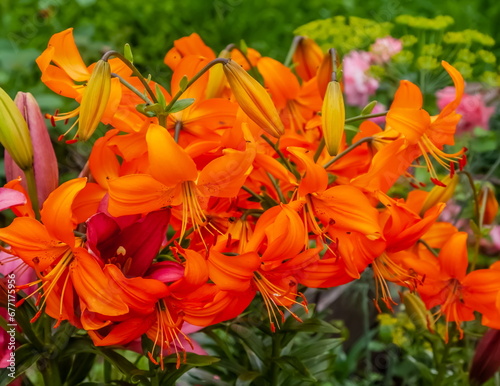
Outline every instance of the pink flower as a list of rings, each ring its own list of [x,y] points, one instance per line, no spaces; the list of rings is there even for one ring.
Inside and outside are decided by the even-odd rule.
[[[353,106],[364,107],[368,102],[369,96],[375,93],[379,85],[378,80],[368,75],[367,72],[371,64],[371,57],[370,53],[363,51],[352,51],[344,57],[343,65],[344,73],[343,79],[344,83],[344,90],[346,95],[347,103]]]
[[[379,64],[383,64],[389,62],[390,58],[401,51],[403,47],[401,40],[389,36],[377,39],[374,44],[371,45],[370,50],[371,56],[374,63]]]
[[[470,131],[476,127],[481,127],[487,130],[489,129],[489,120],[494,111],[494,107],[486,107],[483,96],[480,94],[470,94],[464,93],[462,100],[456,111],[463,116],[457,127],[457,133],[462,133]],[[441,90],[436,93],[438,109],[441,109],[451,101],[455,99],[455,88],[451,86]]]

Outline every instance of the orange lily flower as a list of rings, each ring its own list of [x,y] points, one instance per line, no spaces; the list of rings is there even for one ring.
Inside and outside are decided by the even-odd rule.
[[[357,279],[360,273],[373,258],[382,252],[384,245],[382,234],[378,220],[378,212],[370,203],[367,197],[358,189],[352,186],[340,185],[328,188],[328,176],[324,168],[314,162],[311,153],[304,149],[291,147],[287,149],[301,169],[305,171],[297,190],[298,198],[306,200],[303,210],[304,221],[308,230],[321,237],[326,245],[330,245],[335,254],[342,257],[350,275]],[[368,261],[361,271],[358,263]],[[365,248],[364,243],[372,244],[372,248]]]
[[[73,28],[68,29],[53,35],[49,41],[47,49],[36,59],[36,61],[42,73],[42,81],[52,90],[58,94],[66,97],[73,98],[77,101],[81,102],[86,89],[85,84],[90,80],[95,64],[88,67],[85,65],[80,55],[73,38]],[[108,96],[105,111],[103,111],[102,122],[106,123],[110,122],[117,108],[121,98],[121,86],[118,79],[112,78]],[[132,71],[127,67],[118,59],[109,59],[110,72],[119,74],[123,77],[129,77]],[[53,125],[60,120],[65,120],[76,117],[80,114],[80,106],[69,113],[48,115]],[[71,131],[78,121],[77,120],[67,132]]]
[[[251,170],[254,155],[252,151],[238,151],[226,148],[223,155],[210,162],[198,173],[196,164],[186,151],[180,147],[163,127],[152,124],[147,131],[146,138],[148,147],[149,165],[149,174],[131,174],[116,178],[108,182],[109,190],[109,212],[115,217],[131,214],[147,213],[169,206],[182,206],[181,218],[182,222],[180,233],[182,238],[185,234],[189,221],[197,232],[200,227],[206,225],[206,217],[201,206],[200,197],[236,197],[247,176]],[[169,167],[165,169],[165,165],[177,165],[177,168]]]
[[[284,312],[278,308],[283,306],[294,318],[301,320],[288,308],[294,304],[300,304],[306,309],[307,303],[304,297],[298,290],[298,281],[296,277],[304,267],[317,260],[321,247],[304,251],[305,227],[297,211],[302,203],[295,202],[290,204],[274,207],[266,211],[258,220],[253,234],[245,246],[246,251],[236,256],[228,256],[223,254],[224,246],[219,244],[217,247],[211,248],[208,260],[209,278],[223,290],[238,291],[247,295],[259,291],[264,301],[269,317],[272,332],[284,320]],[[297,302],[296,297],[301,297],[303,301]],[[222,247],[222,251],[216,251]]]
[[[497,304],[497,296],[500,290],[500,270],[492,269],[482,269],[467,273],[468,260],[467,255],[467,234],[463,232],[457,232],[443,245],[437,258],[428,251],[420,253],[419,259],[409,259],[406,263],[412,266],[420,275],[425,275],[425,279],[422,285],[418,286],[417,291],[426,305],[428,309],[439,306],[439,310],[434,314],[438,317],[444,315],[447,322],[455,322],[462,338],[463,334],[461,322],[475,320],[474,310],[483,314],[483,324],[489,325],[494,320],[498,329],[499,311]],[[448,340],[448,328],[447,326],[445,339]]]
[[[466,162],[465,149],[452,154],[445,153],[442,149],[444,145],[454,145],[453,137],[460,115],[455,112],[463,94],[464,82],[460,73],[450,65],[443,61],[442,65],[451,77],[455,85],[456,91],[456,97],[441,112],[437,117],[431,117],[422,107],[422,94],[418,87],[411,82],[403,80],[400,84],[386,119],[387,123],[387,129],[379,135],[382,139],[392,136],[396,133],[406,140],[407,152],[413,154],[423,156],[433,182],[437,185],[444,185],[438,178],[435,168],[432,164],[430,156],[453,175],[456,168],[455,163],[461,170]]]
[[[86,205],[83,211],[74,211],[75,206],[79,206],[78,202],[85,198],[89,188],[86,187],[86,179],[76,179],[67,182],[52,192],[47,199],[41,213],[41,223],[31,217],[18,217],[7,227],[0,230],[0,239],[10,245],[11,253],[17,256],[36,271],[39,280],[29,285],[41,284],[36,292],[32,294],[39,293],[43,289],[43,302],[40,309],[35,318],[39,317],[42,308],[47,303],[47,313],[60,321],[68,319],[78,327],[79,323],[72,307],[68,309],[62,306],[67,300],[64,296],[72,296],[70,289],[65,286],[71,274],[78,272],[75,266],[85,266],[89,258],[82,252],[76,260],[74,252],[83,244],[82,238],[74,236],[73,231],[78,223],[82,222],[92,208]],[[56,297],[60,303],[57,307],[49,306],[49,302]],[[120,307],[117,300],[116,313]],[[116,299],[111,295],[109,299]],[[62,294],[56,294],[60,290]],[[93,209],[97,209],[96,205]]]

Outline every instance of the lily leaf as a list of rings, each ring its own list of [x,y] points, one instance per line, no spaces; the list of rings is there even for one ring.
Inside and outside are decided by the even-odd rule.
[[[175,113],[185,109],[194,103],[195,99],[193,98],[184,98],[186,99],[181,99],[176,101],[173,106],[169,109],[168,113]]]

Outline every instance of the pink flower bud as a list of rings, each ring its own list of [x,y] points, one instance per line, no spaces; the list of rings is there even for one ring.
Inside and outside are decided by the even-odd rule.
[[[500,369],[500,330],[490,329],[485,334],[479,343],[476,349],[469,375],[469,379],[471,380],[471,384],[476,385],[480,385],[484,383],[489,379]]]

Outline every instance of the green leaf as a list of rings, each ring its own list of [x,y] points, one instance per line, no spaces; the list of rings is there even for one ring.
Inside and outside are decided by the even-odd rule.
[[[266,354],[261,340],[257,338],[253,331],[248,328],[242,326],[238,324],[232,324],[230,327],[233,332],[246,344],[251,351],[253,351],[263,362],[266,358]]]
[[[164,108],[166,105],[166,101],[163,93],[159,85],[159,84],[156,83],[155,86],[156,95],[158,100],[158,103]]]
[[[301,376],[303,380],[314,382],[316,381],[316,378],[312,375],[307,367],[303,364],[301,360],[294,356],[282,356],[282,357],[275,359],[276,365],[277,363],[282,369],[286,370],[290,368],[297,374]]]
[[[141,382],[146,384],[150,384],[148,376],[152,375],[149,372],[139,369],[127,359],[118,353],[114,350],[101,347],[95,347],[95,352],[101,356],[108,361],[126,376],[130,379],[133,379],[136,383]]]
[[[247,55],[248,49],[248,47],[246,43],[242,38],[240,41],[239,48],[244,55]]]
[[[295,331],[307,332],[322,333],[338,333],[342,332],[335,326],[321,319],[317,318],[313,318],[302,321],[302,323],[298,322],[296,324],[292,324],[284,329],[284,331],[288,330]]]
[[[168,113],[175,113],[179,111],[183,110],[193,104],[195,100],[194,98],[187,98],[183,99],[177,100],[169,110]]]
[[[295,350],[294,354],[302,358],[311,358],[319,356],[329,352],[331,350],[343,343],[343,338],[328,338],[326,339],[322,339],[308,346],[304,347],[299,347]]]
[[[17,348],[15,352],[15,373],[16,377],[17,377],[23,374],[34,364],[41,358],[41,355],[33,344],[26,344]],[[0,370],[0,385],[5,385],[9,383],[13,378],[8,375],[12,372],[7,368]]]
[[[69,385],[75,385],[83,381],[88,375],[92,368],[95,360],[96,354],[90,353],[80,353],[74,357],[72,366],[65,383]]]
[[[133,56],[131,48],[129,44],[127,42],[124,46],[124,54],[125,58],[131,62],[133,65]]]
[[[149,113],[150,112],[155,114],[156,115],[163,113],[164,108],[163,107],[160,103],[154,103],[156,104],[148,105],[144,108],[144,111]]]
[[[344,126],[344,130],[349,131],[356,133],[359,132],[359,128],[355,126],[351,125],[347,125],[349,124],[345,125]]]
[[[193,353],[187,353],[186,358],[186,362],[181,361],[182,364],[196,366],[207,366],[211,365],[220,361],[220,358],[215,357],[207,355],[200,355]],[[175,353],[164,358],[164,363],[177,363],[177,356]]]
[[[153,117],[157,114],[153,113],[155,112],[149,111],[146,109],[150,106],[146,104],[139,104],[137,105],[136,106],[136,110],[144,115],[148,117]]]
[[[361,112],[361,115],[369,115],[373,110],[377,103],[377,101],[375,100],[373,101],[372,101],[365,106]]]
[[[262,375],[261,373],[253,371],[247,371],[241,374],[240,374],[236,381],[235,385],[238,386],[247,386],[251,384],[255,379]]]
[[[188,83],[188,79],[186,75],[184,75],[181,79],[179,83],[179,87],[181,91],[185,91],[187,87]]]

